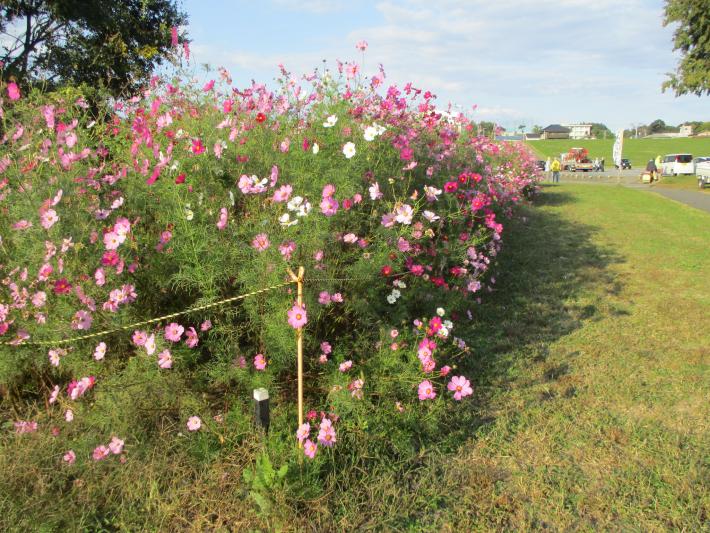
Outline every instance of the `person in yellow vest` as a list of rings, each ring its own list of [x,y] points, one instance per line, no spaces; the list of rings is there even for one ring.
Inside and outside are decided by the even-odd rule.
[[[655,160],[656,170],[655,180],[657,181],[660,179],[662,172],[662,159],[661,155],[658,155]]]
[[[552,172],[552,182],[555,183],[559,183],[560,172],[561,166],[560,162],[556,157],[553,162],[551,164],[550,168]]]

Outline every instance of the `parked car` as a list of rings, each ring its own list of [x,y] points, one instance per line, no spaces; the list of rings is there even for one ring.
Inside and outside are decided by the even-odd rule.
[[[631,169],[631,164],[629,159],[623,158],[622,158],[620,162],[620,165],[615,165],[615,168],[627,169]]]
[[[710,161],[710,156],[703,156],[699,157],[694,157],[693,162],[694,173],[698,174],[697,173],[697,166],[698,164],[706,161]]]
[[[697,164],[696,170],[696,174],[698,181],[698,188],[703,189],[706,185],[710,184],[710,157],[705,161],[701,162]]]
[[[669,154],[664,157],[661,166],[659,170],[662,175],[671,175],[673,176],[683,174],[693,175],[695,172],[693,161],[693,156],[690,154]]]

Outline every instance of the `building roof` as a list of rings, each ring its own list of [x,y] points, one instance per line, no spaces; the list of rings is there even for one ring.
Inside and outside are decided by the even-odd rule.
[[[572,131],[569,129],[564,127],[559,124],[551,124],[542,130],[543,132],[552,133],[569,133]]]

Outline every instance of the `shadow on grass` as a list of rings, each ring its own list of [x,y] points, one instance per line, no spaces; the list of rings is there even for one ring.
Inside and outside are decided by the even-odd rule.
[[[619,283],[607,270],[609,265],[624,260],[612,250],[601,248],[593,242],[595,228],[566,220],[556,208],[576,201],[573,196],[553,186],[543,186],[543,191],[531,207],[520,208],[519,217],[507,223],[504,248],[495,267],[497,289],[492,294],[484,295],[482,304],[474,309],[475,318],[466,328],[466,339],[470,340],[474,355],[461,366],[463,370],[470,373],[478,387],[476,405],[477,415],[470,416],[471,427],[457,437],[472,436],[478,427],[493,420],[484,416],[491,399],[501,388],[505,388],[531,365],[544,363],[549,354],[548,344],[582,327],[584,321],[599,320],[600,312],[593,303],[581,304],[572,303],[582,294],[595,286],[605,286],[610,294],[620,291]],[[568,362],[544,371],[545,379],[554,380],[570,371]]]

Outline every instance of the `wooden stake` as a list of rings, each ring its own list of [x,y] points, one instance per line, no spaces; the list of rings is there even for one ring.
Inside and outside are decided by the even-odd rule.
[[[297,344],[297,376],[298,398],[298,422],[299,428],[303,423],[303,335],[302,328],[297,328],[296,332]],[[305,270],[302,265],[298,271],[297,277],[290,268],[288,270],[291,280],[297,282],[297,304],[303,308],[303,282]],[[299,442],[299,449],[303,444]]]

